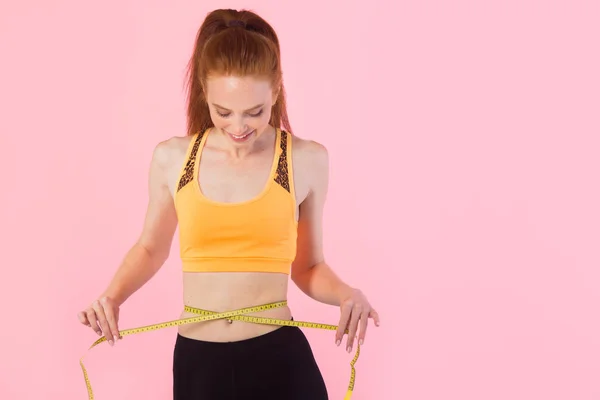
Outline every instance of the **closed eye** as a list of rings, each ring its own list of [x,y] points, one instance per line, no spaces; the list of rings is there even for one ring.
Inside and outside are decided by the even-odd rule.
[[[251,117],[255,118],[260,117],[263,113],[263,109],[261,109],[261,110],[255,113],[249,113],[248,115]],[[217,110],[217,113],[220,117],[225,118],[229,117],[232,114],[230,113],[223,113]]]
[[[264,104],[259,104],[245,110],[246,115],[255,118],[261,116],[263,113],[263,108]],[[215,103],[212,103],[212,105],[216,111],[216,112],[220,117],[225,118],[229,117],[231,115],[231,111],[226,108]],[[256,112],[257,109],[261,109]]]

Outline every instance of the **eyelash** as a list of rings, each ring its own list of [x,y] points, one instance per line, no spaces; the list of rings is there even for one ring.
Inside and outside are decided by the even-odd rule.
[[[250,117],[256,118],[261,116],[263,112],[262,108],[260,111],[254,114],[250,114],[249,113]],[[229,116],[231,114],[224,114],[218,111],[217,112],[217,113],[220,117],[225,118]]]

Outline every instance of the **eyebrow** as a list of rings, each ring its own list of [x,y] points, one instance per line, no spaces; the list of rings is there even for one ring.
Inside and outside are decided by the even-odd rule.
[[[263,103],[250,108],[244,111],[246,112],[251,111],[264,106],[264,103]],[[228,109],[215,103],[211,103],[214,104],[212,105],[223,110],[230,111],[232,111]]]

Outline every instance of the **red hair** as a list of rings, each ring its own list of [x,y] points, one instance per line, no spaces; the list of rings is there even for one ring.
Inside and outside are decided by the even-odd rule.
[[[187,77],[187,134],[191,135],[205,130],[213,126],[204,90],[208,74],[266,77],[270,80],[277,99],[271,110],[270,124],[277,128],[282,128],[292,133],[287,113],[284,88],[283,84],[279,41],[275,31],[264,19],[251,11],[243,10],[219,9],[209,13],[198,31],[193,54],[188,64]]]

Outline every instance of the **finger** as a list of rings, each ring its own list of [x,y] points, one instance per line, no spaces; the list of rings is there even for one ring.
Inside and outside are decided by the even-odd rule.
[[[366,311],[361,314],[360,319],[360,323],[359,344],[363,346],[366,334],[366,333],[368,326],[368,322],[369,318],[368,317],[369,313],[370,312]]]
[[[340,345],[348,325],[351,314],[352,308],[352,304],[347,303],[341,306],[341,314],[336,335],[336,345],[338,346]]]
[[[100,326],[105,337],[111,346],[113,345],[113,341],[110,329],[107,321],[105,312],[102,306],[99,301],[94,301],[93,307],[97,315]]]
[[[380,326],[380,318],[377,312],[373,309],[372,308],[369,314],[369,317],[373,318],[374,322],[376,326]]]
[[[86,313],[83,311],[77,314],[79,321],[83,324],[89,327],[92,325],[88,321]]]
[[[102,335],[102,332],[99,326],[95,311],[91,308],[87,310],[86,315],[92,329],[100,336]]]
[[[105,313],[109,328],[111,336],[115,344],[119,337],[117,322],[118,317],[114,309],[105,296],[101,301]]]
[[[359,320],[362,313],[362,306],[358,305],[353,308],[351,314],[351,318],[348,331],[347,344],[346,348],[347,352],[351,352],[354,342],[356,335]]]

